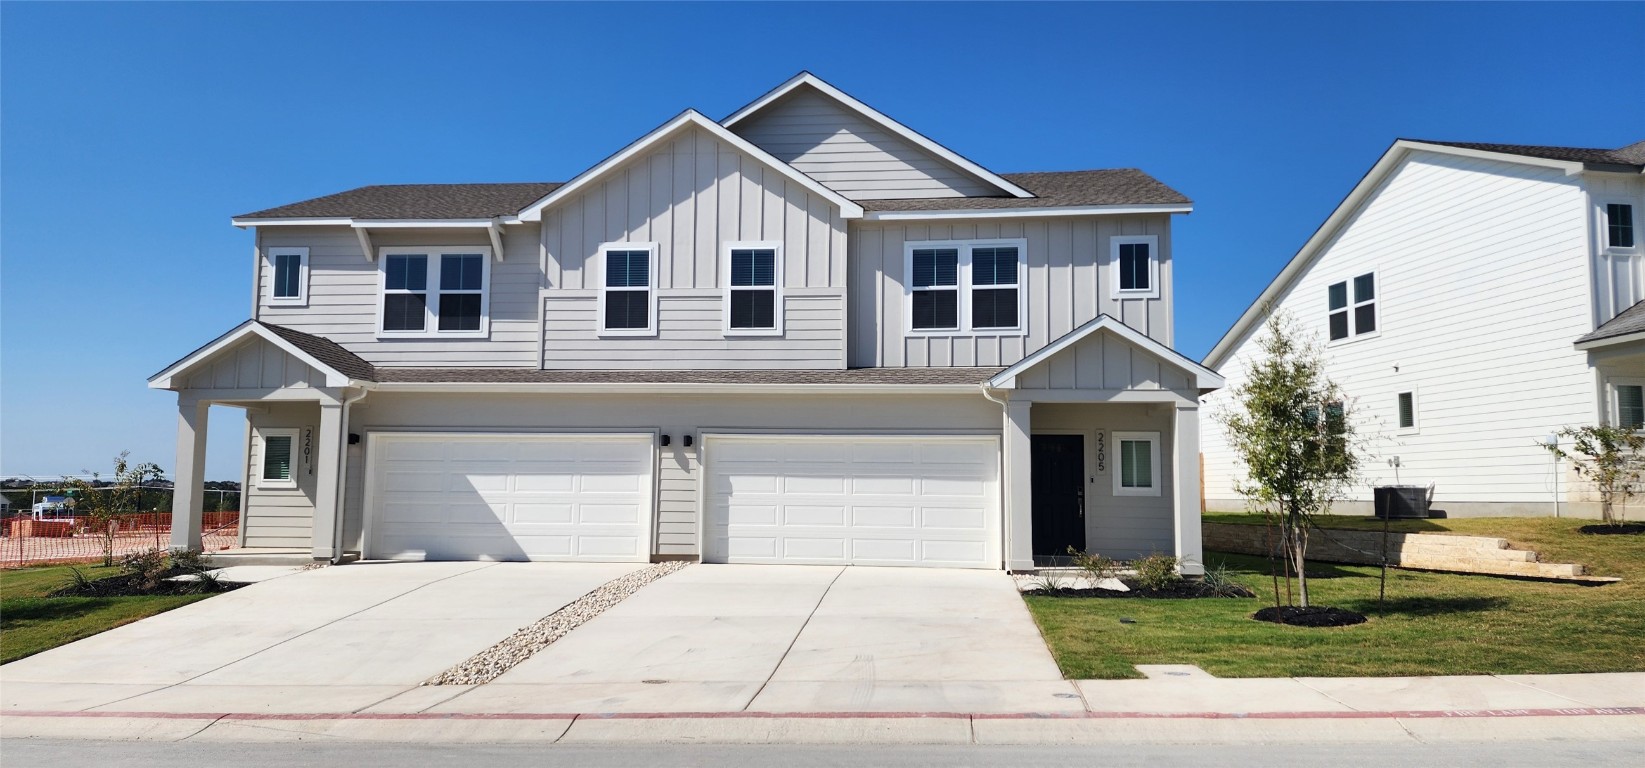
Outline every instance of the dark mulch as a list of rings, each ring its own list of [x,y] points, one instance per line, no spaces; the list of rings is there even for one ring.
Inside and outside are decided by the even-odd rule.
[[[1583,526],[1578,529],[1579,533],[1590,535],[1625,535],[1645,533],[1645,523],[1626,523],[1621,525],[1601,524]]]
[[[49,597],[118,597],[152,595],[182,595],[224,592],[239,588],[246,584],[233,582],[217,582],[211,586],[195,580],[175,581],[162,580],[153,589],[144,589],[142,575],[134,573],[96,579],[81,589],[72,583],[50,593]],[[188,574],[188,570],[175,568],[166,573],[166,578]]]
[[[1227,598],[1250,598],[1256,596],[1248,589],[1239,585],[1230,585],[1225,593],[1219,593],[1203,582],[1195,580],[1180,581],[1160,589],[1144,588],[1132,578],[1120,578],[1130,591],[1119,591],[1091,588],[1063,588],[1052,591],[1037,589],[1029,591],[1025,594],[1041,596],[1075,598],[1147,598],[1164,599]]]
[[[1253,619],[1293,626],[1312,627],[1331,627],[1348,626],[1363,623],[1368,619],[1365,615],[1349,610],[1332,607],[1316,606],[1305,608],[1289,606],[1270,606],[1262,609],[1253,614]]]

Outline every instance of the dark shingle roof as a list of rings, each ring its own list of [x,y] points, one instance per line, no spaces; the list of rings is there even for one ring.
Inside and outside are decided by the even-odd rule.
[[[329,339],[261,321],[251,321],[257,323],[321,362],[351,379],[371,381],[375,380],[376,373],[373,365]]]
[[[1435,141],[1420,139],[1407,139],[1416,142],[1539,158],[1582,163],[1588,166],[1624,166],[1638,170],[1645,166],[1645,140],[1617,149],[1587,148]]]
[[[1577,339],[1575,343],[1579,344],[1638,333],[1645,332],[1645,301],[1640,301],[1609,320],[1593,331]]]
[[[242,215],[235,218],[248,219],[332,217],[348,217],[364,219],[410,219],[487,218],[514,214],[562,185],[558,182],[518,183],[422,184],[369,186]]]
[[[991,209],[1018,209],[1052,207],[1111,205],[1186,204],[1191,202],[1187,197],[1140,170],[1129,168],[1057,172],[1011,173],[1000,175],[1034,194],[1035,198],[986,197],[867,200],[859,202],[869,211],[913,211]]]
[[[735,384],[960,385],[977,385],[1003,370],[997,367],[977,368],[896,368],[881,367],[849,369],[756,370],[549,370],[490,368],[376,368],[377,381],[387,383],[505,383],[672,384]]]

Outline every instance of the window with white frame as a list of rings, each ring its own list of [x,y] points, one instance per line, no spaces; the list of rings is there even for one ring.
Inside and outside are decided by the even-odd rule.
[[[256,483],[258,488],[296,488],[296,466],[298,429],[263,429],[259,431],[261,439],[259,469]]]
[[[269,304],[274,305],[307,305],[308,259],[309,249],[305,247],[278,247],[268,249],[267,258],[270,268],[270,289]]]
[[[1613,385],[1615,401],[1615,413],[1617,426],[1628,429],[1638,429],[1645,428],[1645,385],[1638,383],[1618,383]]]
[[[653,335],[656,331],[655,318],[654,261],[656,243],[609,243],[601,246],[602,273],[599,311],[601,319],[601,333],[605,335]]]
[[[1328,337],[1331,342],[1373,333],[1378,326],[1375,273],[1368,273],[1328,285]]]
[[[1159,296],[1158,238],[1154,236],[1116,236],[1110,238],[1112,285],[1111,295],[1116,298],[1154,298]]]
[[[1113,493],[1117,496],[1160,496],[1159,465],[1159,432],[1115,432],[1112,436],[1112,441],[1118,457],[1117,471],[1113,473]]]
[[[905,244],[905,273],[908,277],[906,311],[907,327],[912,334],[1013,334],[1022,333],[1025,295],[1020,282],[1026,255],[1026,240],[1000,240],[911,242]]]
[[[1637,245],[1633,205],[1624,203],[1606,203],[1605,208],[1605,221],[1606,247],[1611,248],[1633,248]]]
[[[380,252],[381,290],[379,336],[482,337],[488,330],[488,289],[491,254],[489,247],[462,246],[458,247],[383,248]]]
[[[1400,431],[1414,432],[1417,428],[1416,394],[1414,390],[1396,393],[1397,426]]]
[[[782,332],[779,287],[781,283],[781,244],[776,242],[734,242],[726,244],[726,272],[729,277],[725,307],[725,331],[731,335],[777,335]]]

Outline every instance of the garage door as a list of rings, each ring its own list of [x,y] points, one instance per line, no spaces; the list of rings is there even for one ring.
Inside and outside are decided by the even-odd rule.
[[[653,451],[651,435],[473,434],[373,434],[368,446],[370,487],[367,492],[367,557],[380,559],[648,561],[650,548]]]
[[[775,437],[710,436],[706,442],[708,505],[705,559],[711,562],[886,565],[994,568],[999,564],[998,443],[992,438],[835,436]]]

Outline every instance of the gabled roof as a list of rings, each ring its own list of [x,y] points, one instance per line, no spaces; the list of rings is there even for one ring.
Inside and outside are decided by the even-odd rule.
[[[236,216],[236,220],[296,218],[343,218],[387,220],[492,218],[512,215],[562,185],[558,182],[533,182],[528,183],[409,184],[367,186],[308,200]]]
[[[543,210],[558,201],[567,198],[613,169],[618,167],[681,130],[694,126],[735,147],[838,206],[844,218],[859,218],[863,211],[860,205],[848,199],[693,109],[688,109],[613,155],[520,210],[516,218],[521,221],[539,221]]]
[[[1265,307],[1284,293],[1317,258],[1325,246],[1411,153],[1421,151],[1469,157],[1483,157],[1503,162],[1514,162],[1562,169],[1569,175],[1592,169],[1583,157],[1635,157],[1645,150],[1645,141],[1617,150],[1603,150],[1494,144],[1484,144],[1398,139],[1382,155],[1278,274],[1248,307],[1205,357],[1203,362],[1214,369],[1220,367],[1247,333],[1262,322]],[[1618,170],[1626,167],[1606,162],[1598,170]]]
[[[887,131],[912,143],[1013,197],[1026,198],[1034,196],[1029,191],[913,130],[864,103],[807,71],[802,72],[724,119],[721,124],[729,128],[757,113],[797,89],[807,87],[817,90]]]
[[[375,366],[328,339],[256,320],[248,320],[167,367],[148,379],[151,388],[162,389],[171,388],[171,379],[251,336],[259,337],[302,361],[325,376],[325,386],[334,387],[348,386],[353,383],[374,381]]]
[[[1410,139],[1411,142],[1544,159],[1580,163],[1592,170],[1608,170],[1607,166],[1628,166],[1635,170],[1645,169],[1645,141],[1614,149],[1499,144],[1464,142],[1450,142]]]
[[[1000,389],[1015,388],[1015,379],[1023,373],[1043,363],[1092,334],[1105,330],[1114,333],[1126,341],[1156,356],[1187,374],[1201,391],[1221,388],[1226,383],[1221,375],[1107,314],[1100,315],[1076,328],[993,376],[988,382],[988,386]]]
[[[1574,344],[1578,350],[1586,350],[1623,343],[1645,340],[1645,300],[1636,303],[1601,325],[1593,331],[1577,339]]]
[[[916,199],[877,199],[861,201],[869,212],[953,210],[1029,209],[1033,208],[1154,205],[1191,206],[1190,199],[1142,171],[1130,168],[1056,172],[1010,173],[1001,176],[1034,193],[1032,198],[1002,197],[959,197]]]

